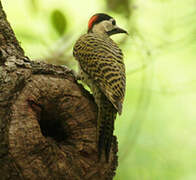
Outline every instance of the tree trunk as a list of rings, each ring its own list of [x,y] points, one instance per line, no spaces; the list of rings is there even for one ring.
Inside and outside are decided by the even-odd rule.
[[[93,180],[100,179],[98,180],[113,179],[117,165],[117,142],[115,136],[114,139],[109,163],[106,163],[103,157],[99,162],[97,158],[96,135],[96,126],[97,108],[92,97],[81,85],[77,83],[71,70],[64,66],[58,66],[29,60],[29,58],[24,56],[24,53],[17,40],[7,20],[0,1],[0,179],[11,179],[15,180],[20,179],[34,179],[38,180],[47,179],[84,180],[89,179]]]

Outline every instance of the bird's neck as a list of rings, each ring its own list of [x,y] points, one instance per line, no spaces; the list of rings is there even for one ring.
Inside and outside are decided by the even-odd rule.
[[[101,31],[95,31],[90,33],[92,33],[92,34],[106,38],[110,38],[106,32],[104,31],[99,32]]]

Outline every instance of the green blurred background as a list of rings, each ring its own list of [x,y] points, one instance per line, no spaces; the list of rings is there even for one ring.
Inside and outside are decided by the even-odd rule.
[[[196,132],[196,78],[196,0],[81,0],[72,0],[68,1],[62,0],[2,0],[3,7],[21,45],[24,49],[27,56],[34,60],[41,60],[56,64],[64,64],[76,70],[76,62],[72,56],[72,47],[77,38],[87,30],[87,21],[95,12],[105,12],[116,18],[118,25],[129,31],[129,36],[121,35],[114,36],[113,39],[118,42],[125,55],[125,60],[127,76],[127,86],[123,112],[122,116],[117,119],[115,126],[115,133],[118,137],[119,143],[119,163],[115,180],[196,180],[196,140],[195,136]]]

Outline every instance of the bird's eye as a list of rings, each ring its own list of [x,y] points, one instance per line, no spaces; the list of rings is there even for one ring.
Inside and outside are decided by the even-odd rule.
[[[112,25],[116,25],[116,21],[114,20],[112,20]]]

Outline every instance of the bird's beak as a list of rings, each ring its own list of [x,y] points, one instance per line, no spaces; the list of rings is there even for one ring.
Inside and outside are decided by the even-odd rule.
[[[128,36],[128,32],[125,30],[121,28],[117,27],[115,30],[116,34],[119,33],[126,33]]]
[[[122,33],[126,33],[128,36],[128,32],[121,28],[117,26],[115,28],[108,32],[107,33],[109,36],[115,34]]]

